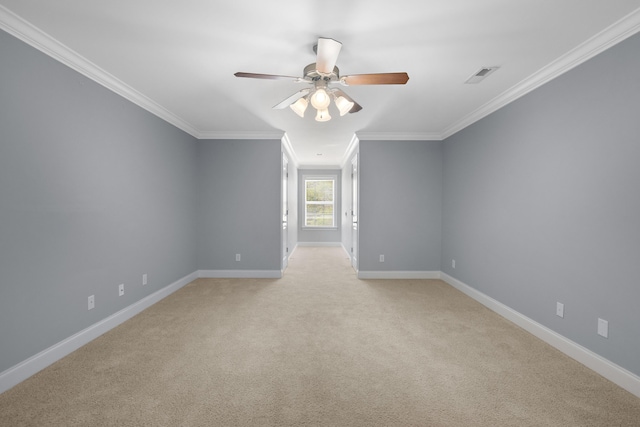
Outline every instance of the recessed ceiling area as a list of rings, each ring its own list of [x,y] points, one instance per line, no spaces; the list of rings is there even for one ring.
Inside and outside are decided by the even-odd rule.
[[[116,0],[108,2],[24,0],[0,0],[0,27],[117,92],[197,138],[281,138],[285,133],[300,167],[339,166],[354,139],[443,139],[585,60],[640,30],[640,0],[517,0],[399,0],[394,2],[370,0],[308,2],[285,0],[277,2],[184,0],[180,2],[158,2],[150,0]],[[372,73],[407,72],[410,78],[406,85],[348,86],[348,94],[363,107],[359,112],[340,117],[334,105],[329,122],[317,122],[309,110],[302,119],[289,109],[271,109],[299,89],[301,84],[291,81],[244,79],[233,76],[238,71],[303,77],[304,67],[316,60],[313,48],[319,37],[333,38],[343,44],[336,64],[342,75]],[[476,84],[464,84],[475,73],[487,67],[500,67]]]

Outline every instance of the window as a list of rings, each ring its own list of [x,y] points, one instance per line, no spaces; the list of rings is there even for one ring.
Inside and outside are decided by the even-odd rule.
[[[336,227],[335,220],[335,177],[327,176],[323,177],[304,177],[305,201],[305,210],[304,215],[305,219],[304,226],[312,228],[327,228]]]

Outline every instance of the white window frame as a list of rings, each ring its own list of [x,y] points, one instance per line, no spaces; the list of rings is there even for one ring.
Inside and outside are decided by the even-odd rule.
[[[335,230],[338,228],[337,221],[337,196],[338,198],[337,190],[338,180],[336,175],[317,175],[303,175],[302,180],[302,212],[303,216],[302,228],[309,230]],[[307,204],[316,204],[327,203],[325,202],[307,202],[306,197],[307,181],[319,181],[333,181],[333,200],[331,203],[333,206],[333,225],[327,226],[321,226],[307,225]]]

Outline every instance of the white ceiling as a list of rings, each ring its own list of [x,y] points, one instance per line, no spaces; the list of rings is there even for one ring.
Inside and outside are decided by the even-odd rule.
[[[0,27],[80,71],[198,138],[279,138],[286,132],[299,166],[340,165],[355,132],[360,139],[443,139],[604,49],[640,30],[640,0],[327,0],[321,1],[287,0],[266,1],[246,0],[183,0],[179,1],[137,0],[90,1],[86,0],[0,0]],[[312,48],[319,37],[329,37],[344,43],[337,62],[341,75],[406,71],[411,78],[406,85],[355,86],[342,88],[364,108],[360,112],[342,117],[333,109],[331,122],[316,123],[310,108],[302,119],[289,109],[275,110],[270,108],[301,88],[297,82],[235,78],[235,71],[302,76],[303,67],[316,61]],[[463,82],[484,66],[499,66],[500,69],[475,86]]]

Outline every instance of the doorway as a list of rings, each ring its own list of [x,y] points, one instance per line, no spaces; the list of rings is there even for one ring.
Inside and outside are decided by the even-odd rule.
[[[286,154],[282,153],[282,174],[281,178],[282,186],[282,194],[281,198],[282,202],[282,234],[281,238],[282,244],[282,261],[281,270],[284,271],[288,264],[289,251],[288,234],[289,210],[288,184],[289,174],[289,161]]]
[[[358,192],[359,189],[358,184],[358,154],[356,153],[353,158],[351,164],[351,212],[352,222],[351,227],[352,233],[351,240],[351,260],[353,268],[357,273],[358,269]]]

